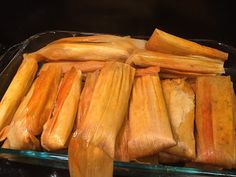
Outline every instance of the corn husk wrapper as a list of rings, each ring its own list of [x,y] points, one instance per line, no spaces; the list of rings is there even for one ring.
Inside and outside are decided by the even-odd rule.
[[[63,43],[68,42],[66,43],[73,42],[117,42],[115,41],[123,40],[129,43],[130,43],[136,47],[136,48],[141,49],[145,49],[145,46],[147,41],[142,39],[131,38],[130,36],[119,36],[113,35],[101,34],[99,35],[87,36],[69,37],[60,39],[53,42],[52,43],[52,44],[57,43]]]
[[[54,67],[49,67],[46,71],[41,73],[35,81],[33,85],[33,90],[31,94],[30,92],[31,97],[26,96],[27,105],[25,107],[25,102],[21,107],[25,109],[20,109],[18,115],[14,117],[14,121],[11,125],[8,132],[7,137],[7,141],[9,148],[14,149],[22,149],[20,150],[33,149],[31,150],[39,149],[40,145],[39,140],[35,137],[42,132],[43,126],[44,124],[50,116],[54,105],[61,76],[61,72],[60,68]]]
[[[10,124],[3,128],[1,132],[0,133],[0,137],[1,137],[0,141],[2,141],[6,140],[6,139],[8,135],[8,133],[10,129],[13,125],[13,124],[19,120],[20,120],[25,117],[23,116],[26,115],[27,107],[27,105],[29,101],[32,96],[35,86],[35,82],[34,81],[30,89],[27,94],[22,100],[14,115],[14,116]],[[7,142],[6,144],[8,144]]]
[[[5,126],[9,125],[14,115],[14,114],[23,98],[28,91],[32,83],[38,68],[38,65],[36,61],[36,60],[31,59],[33,60],[23,60],[12,81],[4,95],[0,103],[0,132]]]
[[[84,140],[97,146],[104,150],[109,156],[113,158],[114,156],[115,140],[120,128],[121,128],[126,112],[127,112],[130,93],[135,72],[133,68],[126,64],[116,62],[112,62],[106,64],[104,68],[102,69],[95,85],[94,92],[92,96],[90,105],[86,114],[86,118],[82,121],[79,127],[79,133]]]
[[[85,118],[90,105],[91,100],[93,95],[94,89],[99,75],[99,71],[95,71],[97,72],[90,73],[87,75],[85,83],[80,97],[78,112],[76,121],[75,128],[78,129],[80,125],[81,121],[82,123],[84,119]]]
[[[135,49],[140,46],[141,46],[140,41],[134,40],[136,39],[130,40],[129,38],[109,35],[104,35],[100,36],[98,35],[96,36],[80,37],[76,37],[64,38],[50,43],[46,46],[32,53],[24,54],[24,58],[34,58],[39,61],[45,61],[43,60],[52,61],[69,61],[67,60],[76,61],[87,61],[91,60],[98,61],[125,61],[133,51]]]
[[[115,156],[115,160],[119,161],[128,162],[129,162],[128,144],[129,136],[129,124],[128,115],[127,113],[126,119],[124,121],[122,126],[116,139]]]
[[[85,62],[51,62],[45,63],[43,68],[39,71],[42,72],[43,70],[47,70],[48,67],[52,65],[57,65],[55,66],[61,67],[62,71],[63,75],[64,74],[71,70],[73,67],[79,70],[81,70],[82,73],[86,73],[93,72],[97,70],[100,70],[103,66],[104,68],[105,62],[97,61],[87,61]]]
[[[197,151],[197,162],[222,166],[228,168],[232,168],[233,164],[235,161],[235,146],[236,146],[234,118],[234,107],[232,94],[233,90],[232,84],[229,76],[219,76],[215,77],[201,77],[197,78],[196,85],[196,129]]]
[[[41,144],[43,148],[50,151],[51,150],[58,150],[66,148],[68,145],[68,141],[72,132],[73,127],[76,115],[77,115],[78,106],[81,89],[81,71],[74,68],[73,68],[68,72],[66,73],[60,87],[57,98],[56,106],[55,106],[52,118],[50,119],[45,123],[41,137]]]
[[[162,86],[165,99],[167,107],[169,114],[171,124],[174,137],[177,143],[177,145],[168,149],[164,150],[166,152],[178,156],[189,159],[194,159],[196,155],[195,150],[194,126],[195,95],[192,89],[190,84],[185,81],[185,79],[169,79],[162,81]]]
[[[70,175],[78,177],[81,176],[85,177],[88,176],[90,177],[95,176],[111,177],[113,170],[113,160],[114,156],[115,140],[120,128],[121,128],[126,113],[127,113],[129,97],[135,72],[133,68],[125,64],[114,62],[105,65],[105,66],[97,77],[98,72],[88,75],[83,92],[82,92],[80,101],[79,110],[80,113],[78,117],[79,121],[77,129],[73,135],[69,145],[69,165]],[[89,96],[87,101],[84,96]]]
[[[225,72],[223,66],[224,62],[219,60],[209,58],[201,56],[180,56],[151,51],[143,50],[136,50],[136,52],[130,56],[126,63],[133,64],[139,67],[158,66],[162,69],[171,70],[173,74],[173,70],[184,72],[185,74],[190,73],[189,75],[191,75],[191,73],[212,74],[221,74]]]
[[[159,52],[172,54],[177,55],[200,55],[212,58],[216,58],[224,61],[228,59],[228,53],[209,47],[201,45],[195,42],[178,37],[167,33],[156,28],[146,44],[146,48],[149,50],[157,51]]]
[[[130,134],[129,138],[128,147],[129,155],[130,159],[136,159],[140,157],[148,156],[156,153],[166,148],[168,148],[176,144],[172,134],[167,110],[166,105],[164,98],[160,81],[158,76],[151,76],[147,75],[142,77],[137,77],[134,83],[130,104],[129,115],[129,124]]]
[[[77,132],[73,133],[73,137],[70,142],[68,150],[69,158],[69,166],[70,176],[73,177],[112,177],[113,171],[113,159],[106,153],[101,149],[98,147],[94,145],[89,143],[89,144],[84,140],[79,137],[81,136],[76,136]]]

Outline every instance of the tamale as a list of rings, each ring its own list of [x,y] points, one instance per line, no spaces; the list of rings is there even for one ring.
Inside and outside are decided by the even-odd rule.
[[[123,121],[128,109],[129,98],[132,86],[135,70],[131,67],[129,65],[117,62],[111,62],[107,63],[101,71],[98,78],[92,95],[91,102],[87,111],[86,116],[79,126],[78,131],[82,139],[100,148],[105,152],[112,158],[114,157],[115,145],[116,137],[122,125]]]
[[[192,89],[190,84],[185,81],[185,79],[168,79],[162,81],[162,85],[164,96],[166,103],[167,107],[174,137],[177,143],[177,145],[168,149],[165,149],[164,152],[189,159],[194,159],[196,154],[195,155],[195,150],[194,127],[194,119],[195,99],[195,95]]]
[[[118,40],[125,40],[129,41],[135,45],[136,47],[141,49],[142,48],[144,49],[147,41],[143,39],[140,39],[132,38],[129,36],[121,36],[106,34],[98,34],[94,35],[84,36],[68,37],[59,39],[52,42],[51,44],[57,43],[74,42],[116,42]]]
[[[135,66],[142,67],[155,66],[159,66],[162,70],[162,68],[172,70],[181,71],[186,73],[189,72],[193,73],[210,74],[220,74],[224,73],[224,68],[223,66],[224,62],[219,60],[214,59],[201,56],[180,56],[169,54],[144,50],[137,50],[128,58],[129,59],[125,62],[129,64],[134,64]]]
[[[130,38],[132,37],[126,36],[109,35],[105,34],[96,34],[98,35],[85,36],[69,37],[60,39],[52,42],[51,44],[57,43],[74,42],[115,42],[119,40],[126,40],[124,41],[129,42],[137,48],[141,49],[145,49],[145,46],[147,41],[142,39]]]
[[[50,61],[69,61],[67,60],[76,61],[87,61],[91,60],[98,61],[125,61],[133,51],[133,50],[137,48],[134,43],[124,39],[120,37],[119,39],[109,41],[103,40],[99,41],[77,41],[77,37],[75,40],[69,40],[63,39],[67,42],[54,42],[50,43],[44,47],[32,53],[25,53],[23,58],[34,58],[39,61],[45,60]]]
[[[93,72],[102,68],[105,64],[105,62],[97,61],[87,61],[85,62],[51,62],[45,63],[43,68],[39,71],[42,72],[43,70],[47,70],[48,67],[52,65],[57,65],[62,68],[62,73],[64,74],[69,71],[73,67],[77,69],[81,70],[81,72],[86,73]]]
[[[168,115],[160,81],[159,76],[151,76],[147,75],[142,77],[137,77],[134,83],[131,100],[130,99],[129,120],[129,124],[130,134],[128,144],[128,150],[130,159],[136,159],[140,157],[148,156],[156,153],[164,149],[175,145],[176,143],[173,137],[171,129]]]
[[[31,59],[33,60],[23,60],[12,81],[4,95],[0,103],[0,132],[6,125],[10,124],[11,121],[18,106],[30,87],[32,83],[38,68],[38,65],[36,61],[36,60]]]
[[[73,128],[74,122],[77,112],[81,88],[81,71],[74,68],[73,68],[68,72],[66,73],[63,80],[62,81],[58,94],[52,118],[50,119],[45,123],[41,137],[41,146],[47,150],[58,150],[66,148],[68,144],[67,144]]]
[[[90,73],[87,75],[85,83],[80,97],[78,112],[76,121],[75,128],[79,128],[80,122],[82,122],[84,118],[85,118],[91,101],[94,90],[98,76],[99,76],[99,72],[97,70],[96,72]]]
[[[11,126],[7,135],[7,140],[9,144],[9,148],[14,149],[38,149],[40,146],[40,141],[34,136],[41,134],[44,124],[50,116],[55,102],[58,88],[61,77],[61,69],[57,67],[49,67],[48,69],[40,74],[33,85],[34,87],[32,94],[24,110],[22,110],[19,118],[16,118]]]
[[[84,140],[77,136],[77,132],[75,132],[72,137],[69,146],[68,151],[69,157],[68,155],[69,161],[68,159],[69,165],[70,177],[112,177],[113,171],[113,159],[106,153],[101,149],[94,145],[90,143],[89,144]]]
[[[93,176],[111,177],[113,170],[113,160],[114,156],[115,140],[123,122],[126,113],[127,113],[129,97],[135,72],[133,68],[128,65],[116,62],[112,62],[106,64],[98,76],[98,72],[89,74],[80,98],[77,128],[70,142],[68,154],[69,158],[69,165],[70,175],[73,177],[87,177],[85,176],[93,177]]]
[[[0,133],[0,141],[4,141],[7,137],[9,130],[14,123],[15,122],[23,118],[27,111],[26,108],[29,101],[32,95],[34,90],[35,82],[34,82],[31,87],[27,94],[26,95],[22,100],[14,115],[12,120],[10,124],[4,127]]]
[[[129,132],[129,123],[128,116],[127,114],[125,121],[124,119],[123,124],[116,139],[115,156],[115,160],[119,161],[128,162],[129,160],[128,148]]]
[[[158,51],[158,52],[167,53],[178,55],[200,55],[212,58],[216,58],[222,60],[227,60],[228,58],[228,53],[218,50],[214,48],[208,47],[189,40],[184,39],[170,34],[156,28],[146,44],[146,48],[149,50]]]
[[[236,141],[235,137],[234,116],[234,107],[232,95],[233,89],[231,81],[229,76],[218,76],[214,77],[198,77],[196,81],[196,130],[197,152],[197,162],[222,166],[228,168],[232,168],[232,166],[235,161],[235,151]]]

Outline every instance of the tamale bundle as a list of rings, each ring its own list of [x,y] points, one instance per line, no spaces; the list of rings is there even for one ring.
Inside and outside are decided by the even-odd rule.
[[[125,63],[133,64],[139,67],[158,66],[162,69],[168,69],[169,73],[173,73],[170,71],[175,71],[184,72],[185,76],[186,74],[191,75],[192,73],[211,74],[220,74],[224,73],[224,68],[223,66],[224,62],[219,60],[209,58],[201,56],[180,56],[169,54],[165,54],[163,53],[144,50],[136,50],[128,59]]]
[[[147,76],[137,77],[134,83],[131,100],[130,99],[129,120],[129,126],[130,134],[128,144],[128,150],[130,159],[136,159],[140,157],[148,156],[156,153],[164,149],[175,145],[176,143],[173,137],[171,129],[167,110],[166,105],[164,98],[160,81],[159,76],[155,76],[145,75]]]
[[[200,55],[212,58],[216,58],[224,61],[228,59],[228,53],[226,53],[222,51],[216,49],[201,45],[195,42],[178,37],[170,34],[156,28],[146,44],[146,48],[149,50],[157,51],[159,52],[172,54],[177,55]]]
[[[112,42],[117,42],[119,40],[123,40],[127,42],[132,44],[133,45],[137,48],[141,49],[145,49],[145,46],[147,41],[142,39],[130,38],[132,37],[126,36],[109,35],[107,34],[98,34],[96,35],[89,36],[85,36],[69,37],[60,39],[52,42],[51,44],[57,43],[74,42],[107,42],[105,43]]]
[[[196,161],[198,162],[226,167],[231,169],[235,161],[235,148],[236,144],[235,133],[234,103],[232,95],[233,95],[233,89],[231,81],[229,76],[218,76],[216,77],[201,77],[197,78],[196,83],[196,129],[197,151],[197,157]]]
[[[34,82],[31,87],[29,91],[25,97],[23,98],[19,106],[16,111],[12,120],[11,123],[3,128],[0,134],[0,141],[4,141],[7,137],[9,131],[13,124],[17,121],[23,118],[24,116],[22,115],[25,115],[27,110],[26,109],[27,105],[29,101],[32,96],[34,90],[35,82]],[[6,144],[5,142],[7,141],[5,141],[4,144]],[[8,144],[7,148],[9,146]]]
[[[85,84],[86,92],[83,90],[80,101],[83,101],[80,107],[82,112],[79,117],[80,119],[77,129],[73,135],[69,145],[69,164],[70,174],[74,177],[85,176],[96,176],[111,177],[113,170],[113,161],[115,150],[115,146],[116,138],[121,127],[128,109],[129,98],[132,86],[135,71],[133,68],[126,64],[115,62],[109,62],[104,67],[97,78],[95,73],[88,77]],[[88,100],[83,99],[85,95],[89,95]],[[76,153],[74,149],[78,149]],[[91,89],[88,89],[90,84]]]
[[[84,85],[80,98],[78,112],[75,127],[76,128],[78,129],[80,125],[80,121],[81,123],[85,117],[86,114],[88,110],[92,97],[96,83],[97,79],[99,75],[99,71],[95,71],[97,72],[90,73],[87,75],[85,84]]]
[[[24,110],[21,111],[19,116],[22,118],[16,118],[13,123],[10,127],[7,136],[7,141],[9,148],[14,149],[38,149],[40,146],[40,142],[35,136],[39,135],[42,131],[44,123],[49,119],[54,105],[61,76],[61,69],[57,67],[49,67],[48,69],[40,74],[33,85],[34,87],[30,98]]]
[[[195,159],[195,150],[194,127],[194,119],[195,99],[195,95],[192,89],[190,84],[185,81],[185,79],[167,79],[162,81],[162,86],[165,99],[170,120],[172,127],[172,131],[175,139],[177,143],[177,145],[168,149],[164,150],[164,152],[185,158],[190,159]]]
[[[95,86],[90,105],[86,114],[86,118],[82,121],[79,127],[79,133],[83,139],[99,147],[112,157],[114,157],[115,140],[120,128],[121,128],[124,118],[128,108],[129,98],[130,93],[135,72],[133,68],[126,64],[121,63],[117,62],[112,62],[106,64],[100,73]]]
[[[87,61],[91,60],[100,61],[125,61],[133,51],[135,49],[141,45],[140,41],[136,42],[133,39],[132,41],[124,37],[113,36],[109,35],[105,35],[101,36],[95,36],[81,37],[67,38],[61,39],[57,41],[54,41],[46,46],[32,53],[24,54],[24,58],[33,58],[39,61],[45,60],[50,61],[61,61],[66,60],[66,61],[70,60],[75,61]]]
[[[33,60],[23,60],[23,61],[13,79],[7,90],[4,95],[0,103],[0,132],[6,125],[10,124],[15,112],[17,109],[21,101],[27,92],[31,85],[35,76],[38,66],[36,60],[31,59]]]
[[[67,144],[72,131],[74,125],[74,121],[77,114],[79,98],[80,97],[81,85],[81,71],[74,68],[73,68],[68,72],[66,73],[63,80],[62,81],[58,94],[52,118],[50,119],[45,123],[41,137],[41,143],[42,147],[48,150],[59,150],[67,147]]]

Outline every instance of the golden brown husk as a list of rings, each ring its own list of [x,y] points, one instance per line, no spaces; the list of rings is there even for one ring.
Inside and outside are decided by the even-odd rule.
[[[208,74],[222,74],[225,72],[223,66],[224,62],[219,60],[214,59],[201,56],[180,56],[169,54],[165,54],[163,53],[144,50],[136,50],[129,58],[126,62],[126,63],[133,64],[139,67],[158,66],[162,69],[162,68],[167,70],[165,71],[172,71],[169,73],[173,73],[173,71],[184,72],[185,74],[189,73],[193,73]]]
[[[176,144],[175,140],[173,138],[168,115],[160,81],[159,76],[151,76],[147,75],[142,77],[137,77],[134,83],[131,100],[130,99],[129,120],[130,135],[129,138],[128,147],[129,155],[130,159],[135,159],[141,157],[148,156],[156,153],[166,148],[168,148]]]
[[[69,166],[70,176],[73,177],[112,177],[113,171],[113,159],[106,153],[101,149],[100,148],[89,143],[89,144],[84,140],[77,136],[77,132],[75,132],[72,137],[69,146],[68,150],[69,158]]]
[[[77,129],[73,135],[69,145],[69,165],[70,175],[73,177],[92,177],[94,176],[111,177],[113,172],[113,163],[115,143],[116,138],[121,127],[128,108],[129,97],[135,72],[133,68],[125,64],[114,62],[107,63],[101,71],[97,78],[98,72],[88,75],[83,92],[82,93],[80,101],[78,117]],[[88,95],[88,100],[84,99]]]
[[[80,125],[80,122],[82,122],[86,116],[87,112],[89,108],[92,97],[96,83],[97,80],[99,75],[99,71],[95,71],[97,72],[90,73],[87,75],[85,83],[80,97],[79,104],[78,112],[76,122],[74,127],[78,129]]]
[[[188,40],[172,35],[158,29],[155,29],[152,35],[146,44],[146,48],[149,50],[157,51],[159,52],[172,54],[177,55],[200,55],[212,58],[216,58],[224,61],[228,59],[228,53],[212,48],[198,44],[198,43]]]
[[[32,53],[24,54],[24,58],[28,58],[28,57],[37,59],[39,61],[79,61],[87,61],[91,60],[98,61],[125,61],[134,50],[140,46],[140,42],[135,41],[130,39],[126,37],[121,37],[109,35],[104,35],[101,37],[97,36],[79,37],[65,38],[55,41],[40,49]]]
[[[28,91],[32,83],[38,68],[38,65],[36,60],[32,59],[33,60],[23,60],[12,81],[4,95],[0,103],[0,132],[5,126],[9,125],[14,115],[14,114],[23,98]]]
[[[185,81],[185,79],[170,79],[162,81],[162,86],[164,95],[171,124],[174,137],[177,143],[177,145],[168,149],[164,150],[164,152],[185,158],[190,159],[194,159],[196,154],[195,151],[194,125],[195,101],[195,95],[192,89],[190,84]]]
[[[101,71],[96,83],[89,107],[85,118],[81,123],[79,127],[79,133],[84,140],[100,148],[107,153],[110,157],[114,158],[115,140],[120,128],[121,128],[124,118],[128,108],[129,98],[132,86],[135,70],[131,67],[129,65],[117,62],[110,62],[112,63],[107,63]]]
[[[227,168],[232,168],[233,164],[235,161],[235,146],[236,146],[234,118],[234,105],[232,96],[233,90],[232,84],[229,76],[218,76],[216,77],[201,77],[197,78],[196,85],[196,129],[197,151],[197,162],[216,165],[223,166]]]
[[[129,123],[128,116],[127,114],[125,121],[124,119],[123,124],[116,139],[115,156],[115,160],[119,161],[128,162],[129,160],[128,148],[129,132]]]
[[[77,114],[78,106],[79,99],[81,90],[81,75],[82,77],[81,71],[74,68],[73,68],[65,74],[64,78],[61,83],[56,102],[52,118],[48,119],[43,128],[43,131],[41,137],[41,143],[42,147],[49,151],[54,150],[58,150],[62,149],[67,148],[67,144],[71,134],[74,125],[74,121]]]
[[[39,149],[40,145],[39,140],[35,136],[41,134],[42,130],[44,124],[50,116],[52,110],[54,105],[58,88],[59,83],[61,78],[61,72],[60,68],[54,67],[49,67],[46,71],[41,73],[33,85],[34,87],[32,94],[24,110],[21,111],[18,116],[22,116],[18,118],[14,118],[14,121],[9,130],[7,137],[7,141],[9,145],[9,148],[14,149]]]

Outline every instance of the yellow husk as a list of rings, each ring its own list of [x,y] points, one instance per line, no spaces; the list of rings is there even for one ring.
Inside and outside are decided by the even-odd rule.
[[[129,155],[130,159],[134,159],[155,154],[163,149],[168,148],[176,144],[175,140],[173,138],[166,106],[159,77],[160,76],[151,76],[147,75],[142,77],[137,77],[134,83],[130,104],[129,115],[129,122],[130,134],[128,143],[128,147]]]
[[[33,60],[23,60],[12,81],[4,95],[0,103],[0,132],[5,126],[9,125],[14,115],[14,114],[23,98],[28,91],[32,83],[38,68],[38,65],[36,61],[36,60],[31,59]]]
[[[212,58],[216,58],[222,60],[227,60],[228,58],[228,53],[212,48],[198,44],[198,43],[188,40],[172,35],[158,29],[155,29],[152,35],[149,39],[146,45],[146,49],[150,50],[177,55],[200,55]]]
[[[227,168],[231,168],[235,162],[235,151],[236,141],[235,137],[234,102],[232,97],[233,89],[232,84],[229,76],[217,76],[215,77],[201,77],[197,78],[196,85],[196,129],[197,151],[197,162],[223,166]]]
[[[105,152],[112,158],[114,157],[115,143],[116,137],[122,125],[125,115],[127,112],[130,94],[135,71],[133,68],[126,64],[121,63],[117,62],[110,62],[112,63],[107,63],[101,71],[96,83],[89,107],[86,116],[79,126],[78,132],[82,139],[100,148]]]
[[[170,79],[162,81],[162,86],[168,112],[169,112],[170,121],[172,126],[172,131],[176,141],[177,145],[168,149],[164,150],[164,152],[185,158],[190,159],[194,159],[196,154],[195,153],[195,146],[194,129],[195,95],[190,85],[183,79]]]
[[[129,160],[128,148],[129,132],[129,123],[128,116],[127,114],[125,121],[124,119],[123,124],[116,139],[115,156],[115,160],[119,161],[128,162]]]
[[[99,71],[95,71],[97,72],[90,73],[87,75],[85,83],[80,97],[78,112],[76,121],[75,128],[79,128],[80,124],[80,122],[82,122],[86,116],[87,112],[89,108],[92,97],[96,83],[97,79],[99,75]]]
[[[20,111],[18,116],[22,116],[18,118],[14,118],[13,124],[11,124],[9,131],[7,135],[7,141],[9,145],[9,148],[14,149],[39,149],[40,145],[39,140],[35,136],[41,134],[42,130],[44,124],[50,116],[54,105],[58,88],[59,83],[61,78],[61,72],[60,68],[54,67],[49,67],[46,71],[41,73],[37,79],[35,80],[33,92],[24,110]]]
[[[77,137],[77,132],[75,132],[70,142],[68,151],[69,157],[69,165],[70,177],[112,177],[113,171],[113,159],[106,153],[103,150],[92,144],[88,144],[85,140],[82,140],[78,135]]]
[[[110,63],[107,63],[98,76],[98,72],[89,74],[80,98],[77,127],[70,142],[68,154],[69,156],[69,165],[70,175],[73,177],[111,177],[113,172],[113,164],[115,141],[124,119],[126,112],[127,114],[128,102],[130,93],[135,72],[133,68],[125,64],[114,62]]]
[[[28,58],[28,57],[37,59],[39,61],[45,60],[50,61],[66,61],[70,60],[77,61],[87,61],[91,60],[100,61],[110,61],[108,60],[117,61],[125,61],[133,51],[134,49],[139,48],[143,48],[143,43],[138,40],[125,37],[121,37],[109,35],[97,35],[99,36],[78,37],[64,38],[57,41],[54,41],[46,46],[32,53],[24,54],[24,58]]]
[[[128,59],[125,63],[133,64],[138,67],[159,66],[162,70],[162,68],[167,70],[166,71],[170,70],[171,71],[180,71],[185,73],[185,74],[189,73],[193,73],[210,74],[220,74],[224,73],[224,68],[223,66],[224,62],[219,60],[214,59],[201,56],[180,56],[151,51],[143,50],[136,50]]]
[[[66,148],[68,144],[67,144],[71,134],[73,127],[75,118],[77,114],[79,100],[81,89],[81,71],[74,68],[71,69],[71,70],[66,73],[62,82],[58,93],[56,105],[54,109],[53,116],[53,117],[46,122],[43,128],[43,131],[41,137],[41,143],[42,147],[49,151],[52,150],[58,150]]]

